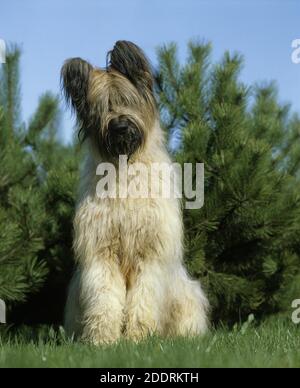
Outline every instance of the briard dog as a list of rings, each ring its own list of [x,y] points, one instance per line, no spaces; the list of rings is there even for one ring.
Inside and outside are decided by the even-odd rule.
[[[81,176],[81,182],[74,224],[74,244],[76,267],[69,289],[65,314],[65,324],[66,332],[81,339],[97,344],[114,342],[123,336],[136,341],[154,333],[163,336],[186,336],[203,334],[207,328],[207,315],[208,303],[199,283],[190,279],[183,263],[183,230],[180,200],[175,198],[133,198],[129,195],[125,197],[107,198],[97,192],[97,166],[102,163],[113,163],[117,168],[117,161],[120,155],[126,155],[129,163],[137,162],[149,167],[154,163],[171,163],[165,144],[154,95],[154,79],[150,64],[140,48],[128,41],[118,41],[108,54],[106,69],[96,68],[80,58],[71,59],[65,62],[61,72],[62,85],[66,99],[76,113],[79,126],[79,133],[85,141],[87,156]],[[150,184],[140,175],[140,185]]]

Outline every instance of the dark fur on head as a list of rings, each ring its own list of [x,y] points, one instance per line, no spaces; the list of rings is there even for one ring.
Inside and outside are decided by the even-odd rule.
[[[116,157],[120,154],[126,154],[130,156],[143,146],[147,133],[152,127],[157,114],[153,90],[153,78],[150,65],[141,49],[133,43],[125,41],[118,41],[107,56],[107,68],[103,70],[93,67],[87,62],[79,58],[71,59],[65,62],[61,72],[61,80],[66,100],[76,112],[79,125],[79,135],[83,135],[82,140],[89,138],[98,146],[100,153],[109,156]]]
[[[146,88],[153,91],[153,81],[152,70],[150,67],[150,63],[143,52],[138,46],[131,42],[125,41],[117,41],[112,51],[109,52],[107,56],[107,63],[109,64],[108,68],[112,68],[120,72],[132,82],[137,88],[143,94]]]
[[[61,72],[61,82],[66,102],[72,107],[77,114],[78,120],[81,123],[85,121],[85,119],[88,115],[89,108],[88,99],[88,94],[89,82],[90,74],[93,68],[89,63],[84,60],[80,58],[74,58],[66,61],[63,66]]]

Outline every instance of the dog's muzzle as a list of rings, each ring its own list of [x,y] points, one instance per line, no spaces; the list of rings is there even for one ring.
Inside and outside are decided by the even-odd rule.
[[[136,151],[142,144],[143,140],[143,136],[141,131],[138,128],[133,122],[126,118],[113,118],[109,123],[106,135],[104,140],[104,144],[107,151],[112,157],[116,158],[122,155],[127,155],[129,160]]]

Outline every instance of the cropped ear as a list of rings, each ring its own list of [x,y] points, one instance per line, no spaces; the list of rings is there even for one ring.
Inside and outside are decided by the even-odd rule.
[[[113,49],[108,53],[107,60],[108,66],[118,71],[128,78],[137,88],[139,90],[143,92],[144,88],[147,88],[151,91],[153,91],[153,87],[154,81],[152,73],[151,66],[148,60],[143,52],[138,46],[131,42],[127,41],[117,41]]]
[[[67,101],[77,113],[79,120],[83,120],[85,116],[88,104],[87,99],[89,84],[90,73],[94,69],[89,63],[84,60],[80,58],[74,58],[66,61],[63,66],[61,72],[61,83],[66,101]]]

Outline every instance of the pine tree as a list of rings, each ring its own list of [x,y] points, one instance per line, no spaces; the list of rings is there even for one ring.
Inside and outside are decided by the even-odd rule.
[[[10,314],[10,321],[32,322],[55,321],[59,320],[64,301],[64,292],[72,261],[71,245],[72,227],[72,217],[74,206],[74,188],[77,175],[78,157],[74,146],[63,146],[57,139],[57,128],[59,124],[58,98],[48,93],[41,96],[37,109],[27,125],[21,122],[20,107],[19,63],[20,51],[17,47],[12,47],[7,56],[6,64],[2,66],[0,76],[0,157],[1,163],[0,178],[0,297],[7,303]]]
[[[205,164],[205,206],[199,210],[185,210],[184,217],[186,233],[186,261],[192,274],[201,279],[209,296],[214,321],[235,322],[251,313],[259,317],[289,309],[293,299],[299,298],[299,228],[300,203],[299,176],[300,148],[299,144],[300,118],[291,114],[289,106],[279,104],[275,84],[248,87],[238,80],[244,59],[238,54],[226,52],[220,64],[210,64],[211,45],[191,41],[188,48],[187,64],[181,66],[178,61],[176,45],[165,46],[158,51],[159,67],[157,74],[158,94],[162,118],[166,133],[175,145],[174,157],[181,163],[188,162]]]

